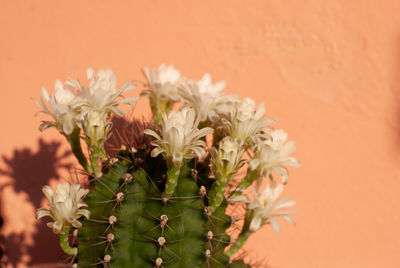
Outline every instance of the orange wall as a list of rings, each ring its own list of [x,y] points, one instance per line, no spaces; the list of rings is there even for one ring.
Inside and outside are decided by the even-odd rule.
[[[59,253],[55,239],[48,228],[34,220],[35,208],[42,203],[40,189],[43,183],[54,184],[59,177],[69,178],[68,168],[72,170],[73,159],[59,160],[68,147],[54,129],[41,133],[37,130],[40,120],[32,115],[38,110],[30,99],[39,97],[41,84],[51,89],[56,78],[85,78],[85,67],[112,67],[122,83],[128,78],[141,79],[140,68],[145,65],[153,66],[163,62],[173,64],[187,76],[198,79],[207,71],[216,80],[226,79],[228,92],[250,97],[266,104],[269,117],[279,118],[279,126],[287,131],[298,147],[296,154],[302,163],[303,168],[291,170],[290,181],[286,191],[297,203],[296,228],[283,223],[283,232],[277,236],[267,226],[251,238],[247,246],[251,250],[249,261],[269,264],[273,267],[320,268],[357,267],[400,267],[400,212],[400,15],[400,2],[396,0],[344,0],[328,1],[324,0],[194,1],[108,1],[0,0],[0,111],[1,117],[0,140],[0,212],[4,222],[2,232],[6,239],[10,261],[23,265],[55,261]],[[149,113],[143,100],[137,109],[137,115]]]

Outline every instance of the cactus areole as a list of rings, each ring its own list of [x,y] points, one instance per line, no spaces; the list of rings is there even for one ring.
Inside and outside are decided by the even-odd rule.
[[[53,220],[47,224],[60,239],[60,246],[64,252],[71,267],[247,267],[239,258],[246,252],[242,247],[249,236],[263,226],[270,225],[275,232],[280,232],[279,217],[294,225],[290,216],[296,212],[287,209],[296,203],[286,198],[278,199],[288,179],[287,166],[299,167],[299,161],[291,155],[295,151],[294,142],[286,142],[287,134],[272,127],[273,120],[265,119],[265,109],[263,104],[256,106],[254,101],[248,98],[241,100],[236,97],[219,92],[226,86],[224,81],[212,84],[210,75],[206,74],[201,80],[195,81],[182,77],[179,71],[170,66],[162,65],[157,69],[143,68],[146,81],[140,95],[148,98],[153,116],[152,120],[140,121],[125,117],[122,128],[114,130],[111,122],[112,116],[124,116],[124,111],[119,108],[119,104],[125,104],[129,106],[139,98],[123,98],[122,94],[137,87],[128,81],[118,90],[116,86],[118,80],[111,69],[96,71],[89,68],[87,72],[88,83],[84,84],[74,80],[56,81],[54,93],[50,94],[42,87],[41,102],[35,101],[43,113],[52,117],[52,121],[43,121],[39,130],[55,127],[65,136],[79,162],[87,175],[87,184],[63,182],[58,184],[54,191],[48,186],[43,186],[43,192],[49,201],[49,207],[38,209],[37,218],[48,216]],[[83,153],[81,145],[86,142],[88,154]]]

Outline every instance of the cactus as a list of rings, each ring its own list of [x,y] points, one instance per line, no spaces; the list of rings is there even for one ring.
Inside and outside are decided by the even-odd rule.
[[[40,128],[55,127],[65,136],[79,162],[88,175],[88,189],[84,190],[81,185],[64,182],[58,185],[54,193],[49,186],[44,186],[43,191],[50,202],[50,209],[39,209],[37,217],[50,216],[55,221],[48,224],[59,237],[62,250],[71,257],[71,266],[78,267],[246,267],[243,262],[234,258],[249,236],[263,225],[271,224],[273,229],[279,232],[280,227],[275,217],[280,216],[293,223],[289,215],[295,211],[273,211],[292,206],[294,202],[287,199],[277,200],[284,186],[277,182],[276,173],[282,178],[283,183],[287,182],[286,165],[299,166],[297,159],[289,156],[294,150],[293,142],[286,143],[286,133],[272,129],[270,120],[264,120],[264,105],[256,107],[251,99],[241,100],[218,92],[225,86],[224,82],[212,84],[208,74],[198,82],[180,77],[180,73],[171,66],[161,65],[158,70],[144,69],[148,88],[141,94],[149,97],[154,119],[150,122],[132,121],[118,135],[121,145],[114,158],[107,154],[104,145],[112,132],[111,115],[123,115],[117,104],[133,102],[135,98],[116,100],[124,92],[134,88],[126,82],[121,90],[116,90],[116,79],[111,70],[100,70],[96,76],[93,70],[88,69],[89,87],[84,86],[73,80],[69,80],[63,85],[61,81],[56,82],[55,93],[52,97],[43,89],[41,103],[37,103],[43,111],[53,117],[55,121],[44,121]],[[242,218],[226,215],[226,208],[238,202],[246,204],[247,212],[243,217],[245,223],[236,242],[225,232]],[[238,184],[233,180],[248,163],[247,176]],[[87,143],[89,154],[88,158],[82,153],[81,140]],[[254,193],[254,199],[247,197],[244,190],[250,186]],[[263,178],[269,179],[268,187],[260,194]],[[179,110],[173,109],[176,102],[184,103]]]

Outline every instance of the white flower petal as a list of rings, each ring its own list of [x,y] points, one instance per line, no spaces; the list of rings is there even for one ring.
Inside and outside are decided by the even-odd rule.
[[[295,223],[293,219],[288,216],[283,216],[284,219],[288,221],[291,225],[295,226]]]
[[[275,231],[273,232],[280,233],[280,225],[278,221],[273,218],[269,218],[272,228]]]
[[[52,189],[48,186],[47,185],[42,187],[42,191],[48,200],[52,200],[53,194],[53,193]]]
[[[249,228],[252,232],[254,232],[258,230],[261,226],[262,222],[262,218],[260,217],[255,216],[251,221]]]
[[[38,209],[37,213],[36,214],[36,218],[39,219],[46,216],[51,216],[51,214],[49,210],[43,209]]]
[[[54,223],[53,221],[52,228],[54,233],[56,234],[60,233],[61,229],[62,231],[63,223],[59,221],[55,221]]]
[[[230,196],[229,201],[233,203],[241,202],[250,203],[249,199],[246,196],[242,195],[240,196],[231,197]]]

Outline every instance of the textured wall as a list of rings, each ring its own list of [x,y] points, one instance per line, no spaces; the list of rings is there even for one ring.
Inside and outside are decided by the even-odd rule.
[[[400,93],[400,2],[396,0],[346,0],[328,1],[324,0],[194,1],[120,1],[107,1],[1,0],[0,5],[0,111],[1,117],[0,140],[0,212],[4,222],[1,232],[5,237],[9,261],[20,266],[56,261],[59,253],[57,243],[50,230],[35,221],[33,212],[42,202],[40,188],[45,183],[54,184],[58,178],[69,178],[75,164],[72,158],[63,159],[69,153],[65,143],[53,129],[40,134],[37,128],[40,120],[32,115],[38,110],[30,99],[39,97],[39,87],[43,85],[51,89],[56,78],[84,77],[86,67],[112,67],[122,83],[129,78],[143,79],[139,67],[165,62],[173,64],[189,77],[200,78],[204,72],[210,72],[214,79],[227,81],[229,93],[237,93],[242,97],[248,96],[266,104],[269,117],[279,118],[279,127],[284,128],[297,145],[297,155],[304,167],[291,170],[290,181],[286,191],[297,203],[296,228],[284,223],[282,234],[274,234],[269,227],[264,228],[251,238],[247,246],[251,251],[249,260],[277,267],[315,268],[360,267],[399,267],[400,185]],[[146,101],[137,106],[136,115],[147,114]]]

